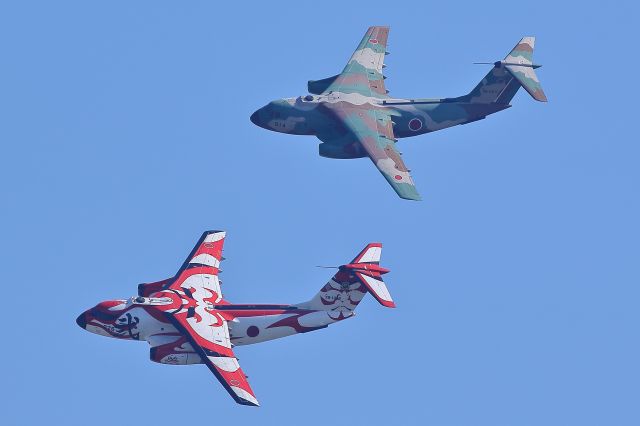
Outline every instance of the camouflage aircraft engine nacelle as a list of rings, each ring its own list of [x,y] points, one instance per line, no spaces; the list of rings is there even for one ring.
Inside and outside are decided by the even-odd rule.
[[[319,155],[326,158],[339,159],[350,159],[366,157],[367,156],[366,152],[362,148],[360,143],[354,143],[346,145],[335,145],[324,143],[319,144]]]
[[[340,75],[339,74],[331,77],[319,80],[308,80],[308,92],[313,94],[320,95],[330,86],[331,86]]]

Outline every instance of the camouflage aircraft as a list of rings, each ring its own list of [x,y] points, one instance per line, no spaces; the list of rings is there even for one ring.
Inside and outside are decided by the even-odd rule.
[[[382,73],[386,52],[389,27],[375,26],[369,28],[342,73],[325,79],[308,82],[309,95],[272,101],[252,114],[251,121],[258,126],[277,132],[300,135],[315,135],[320,141],[319,156],[341,159],[369,157],[401,198],[413,200],[421,200],[412,178],[395,145],[398,138],[409,137],[479,120],[510,107],[509,103],[521,86],[536,100],[543,102],[547,100],[534,70],[540,66],[532,63],[535,37],[524,37],[503,60],[493,63],[493,67],[471,92],[461,97],[434,99],[405,99],[388,97]]]

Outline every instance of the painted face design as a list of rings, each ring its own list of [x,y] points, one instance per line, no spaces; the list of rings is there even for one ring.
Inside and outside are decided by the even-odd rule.
[[[88,331],[104,336],[125,339],[139,340],[138,324],[140,320],[135,311],[136,306],[131,304],[124,300],[109,301],[101,302],[93,308],[86,311],[78,317],[76,321],[80,326]]]

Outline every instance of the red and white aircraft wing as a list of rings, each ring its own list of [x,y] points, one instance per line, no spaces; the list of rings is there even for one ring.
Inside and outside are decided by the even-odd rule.
[[[225,236],[225,231],[207,231],[202,236],[179,271],[165,289],[179,295],[182,301],[181,306],[172,312],[167,312],[175,326],[186,335],[203,360],[233,398],[240,404],[258,406],[259,404],[238,363],[232,349],[227,321],[220,313],[215,311],[214,306],[223,300],[218,276]]]

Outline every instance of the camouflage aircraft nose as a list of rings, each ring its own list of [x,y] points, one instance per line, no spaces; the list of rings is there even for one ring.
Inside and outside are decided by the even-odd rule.
[[[250,121],[254,124],[258,126],[262,126],[260,125],[259,112],[261,110],[256,110],[250,117]]]

